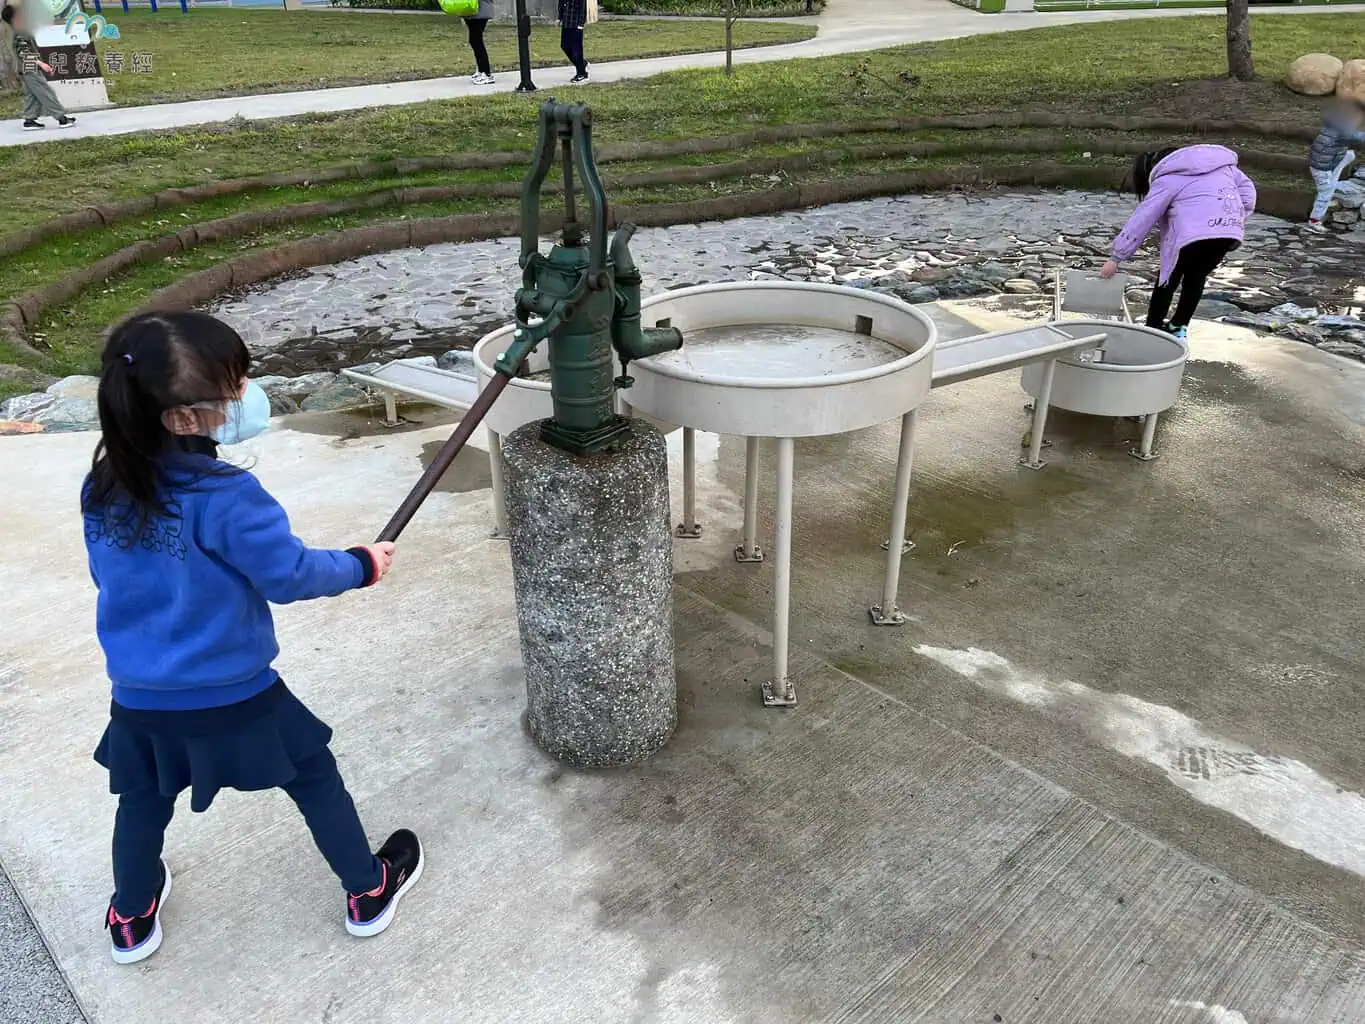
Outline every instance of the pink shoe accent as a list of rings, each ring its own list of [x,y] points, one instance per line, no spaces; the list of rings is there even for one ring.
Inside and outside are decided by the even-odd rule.
[[[124,917],[116,913],[112,905],[109,910],[109,923],[112,928],[115,924],[122,925],[126,925],[137,919],[152,916],[155,912],[158,902],[154,899],[148,910],[144,914],[131,917]]]
[[[374,897],[381,895],[387,883],[387,873],[388,865],[386,861],[381,860],[382,873],[380,885],[371,891],[355,894],[350,894],[348,901],[349,912],[352,920],[359,922],[358,909],[358,899],[363,896]]]

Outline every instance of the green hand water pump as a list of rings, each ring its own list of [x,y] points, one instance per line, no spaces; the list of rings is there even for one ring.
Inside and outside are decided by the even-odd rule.
[[[614,389],[630,387],[629,362],[679,348],[684,340],[677,328],[642,329],[640,307],[641,278],[628,249],[635,225],[621,225],[608,245],[609,206],[596,168],[591,139],[592,113],[586,106],[547,103],[541,106],[537,155],[523,184],[521,218],[523,286],[516,294],[516,331],[512,342],[496,363],[497,371],[513,375],[527,355],[545,339],[550,339],[549,360],[554,417],[542,424],[541,439],[575,455],[588,456],[607,450],[627,425],[614,409]],[[545,255],[538,251],[541,189],[552,168],[557,150],[561,151],[565,212],[560,241]],[[580,180],[589,215],[586,227],[578,219],[575,198],[575,170]],[[613,379],[613,348],[623,371]]]
[[[538,144],[533,164],[524,181],[521,200],[521,251],[522,285],[515,297],[516,328],[512,341],[494,364],[495,374],[378,538],[381,542],[395,540],[452,463],[489,408],[534,349],[548,339],[553,416],[540,427],[542,440],[577,456],[590,456],[608,451],[629,425],[615,410],[615,390],[630,387],[629,362],[679,349],[684,341],[678,329],[641,327],[641,277],[628,248],[636,226],[622,224],[608,243],[609,208],[592,149],[590,108],[548,101],[540,107]],[[556,152],[561,151],[565,213],[560,239],[546,256],[539,252],[540,192],[554,164]],[[588,211],[587,233],[576,212],[575,173],[581,181]],[[613,349],[622,369],[613,377]]]

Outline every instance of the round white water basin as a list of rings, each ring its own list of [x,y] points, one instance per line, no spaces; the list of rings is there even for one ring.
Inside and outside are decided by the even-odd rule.
[[[677,327],[685,336],[682,349],[633,363],[628,370],[636,382],[623,396],[633,408],[656,419],[721,434],[787,438],[828,435],[863,429],[900,417],[920,404],[930,391],[936,326],[924,313],[898,300],[868,291],[828,285],[776,282],[756,282],[698,286],[657,295],[643,303],[642,317],[645,327]]]
[[[1112,417],[1150,416],[1170,409],[1177,400],[1188,355],[1188,345],[1165,332],[1148,327],[1107,320],[1066,320],[1053,323],[1054,328],[1077,338],[1103,331],[1108,337],[1100,350],[1087,350],[1057,361],[1050,400],[1051,406],[1078,413]],[[1043,378],[1043,365],[1034,364],[1023,367],[1020,384],[1029,395],[1037,399]]]

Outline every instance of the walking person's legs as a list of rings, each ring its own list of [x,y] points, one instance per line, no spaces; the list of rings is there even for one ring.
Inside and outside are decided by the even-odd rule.
[[[47,79],[39,71],[31,71],[23,73],[22,84],[25,101],[23,115],[26,120],[44,117],[52,117],[62,123],[66,118],[66,111]]]
[[[491,64],[484,37],[489,18],[467,18],[466,22],[469,44],[476,61],[477,74],[486,78],[491,78]]]
[[[576,25],[569,21],[565,21],[561,27],[561,49],[576,71],[576,78],[581,79],[587,77],[587,64],[584,53],[584,28]]]
[[[1181,279],[1180,298],[1169,325],[1174,330],[1187,328],[1192,319],[1203,296],[1208,277],[1234,247],[1235,243],[1228,239],[1207,239],[1194,242],[1182,249],[1180,262],[1184,268]]]

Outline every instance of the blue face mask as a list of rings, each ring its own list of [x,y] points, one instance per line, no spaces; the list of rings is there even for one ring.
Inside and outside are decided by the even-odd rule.
[[[254,382],[248,383],[241,399],[228,402],[223,408],[226,419],[223,424],[213,429],[210,434],[213,440],[222,445],[234,445],[256,437],[268,428],[271,417],[270,397]]]

